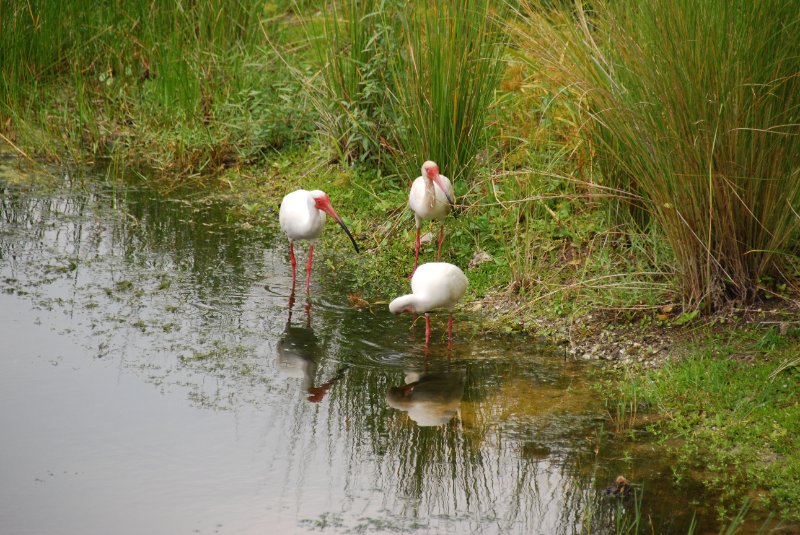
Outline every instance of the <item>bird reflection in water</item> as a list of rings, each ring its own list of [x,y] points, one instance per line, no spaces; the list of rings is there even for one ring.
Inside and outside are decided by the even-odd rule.
[[[322,356],[322,349],[311,325],[311,301],[307,299],[304,307],[306,317],[305,326],[292,326],[292,312],[295,300],[294,285],[289,298],[289,312],[285,329],[277,344],[277,361],[280,372],[285,376],[302,379],[302,389],[309,394],[306,400],[316,403],[321,402],[332,386],[343,377],[346,367],[341,367],[331,379],[319,386],[315,386],[314,382],[319,363]]]
[[[405,378],[405,386],[389,387],[386,396],[388,405],[393,408],[407,412],[410,418],[419,426],[440,426],[447,423],[459,414],[465,381],[465,370],[430,372],[425,371],[421,372],[407,371]]]

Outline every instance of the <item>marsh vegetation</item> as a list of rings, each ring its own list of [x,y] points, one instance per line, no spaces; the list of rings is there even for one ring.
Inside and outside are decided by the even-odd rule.
[[[0,135],[24,160],[77,166],[104,163],[107,169],[144,169],[154,189],[193,191],[229,200],[231,215],[254,225],[271,220],[280,197],[297,186],[326,190],[370,254],[340,260],[360,265],[351,276],[367,301],[383,301],[405,287],[414,227],[406,206],[407,188],[425,159],[434,159],[455,183],[459,217],[449,219],[444,257],[464,268],[470,280],[471,309],[484,311],[501,331],[531,331],[560,343],[594,336],[605,327],[663,333],[670,341],[656,348],[630,346],[637,361],[610,391],[609,410],[635,429],[640,405],[664,415],[649,431],[684,439],[675,449],[686,466],[718,451],[706,480],[711,487],[729,489],[728,514],[744,501],[740,488],[775,489],[759,495],[754,506],[777,503],[784,518],[800,519],[798,436],[798,365],[790,356],[800,342],[797,322],[800,210],[800,13],[793,2],[774,0],[612,2],[440,0],[413,5],[395,0],[149,2],[122,0],[112,2],[21,0],[0,3]],[[327,246],[343,252],[350,244],[330,233]],[[656,373],[649,368],[680,355]]]

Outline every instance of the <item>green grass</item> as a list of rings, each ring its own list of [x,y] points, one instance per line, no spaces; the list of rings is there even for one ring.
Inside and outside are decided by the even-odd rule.
[[[129,164],[143,169],[165,191],[216,184],[227,190],[246,216],[259,214],[258,206],[276,205],[283,194],[297,187],[317,187],[328,191],[372,253],[362,258],[366,294],[380,300],[404,288],[413,239],[413,224],[406,203],[408,179],[415,177],[422,159],[434,157],[456,184],[463,217],[448,217],[444,258],[468,270],[474,299],[491,294],[505,304],[508,290],[525,310],[511,310],[515,322],[525,314],[565,316],[597,305],[634,306],[660,301],[661,283],[636,274],[654,271],[647,256],[632,260],[621,239],[603,237],[607,225],[599,205],[573,177],[575,147],[563,143],[572,136],[571,110],[544,93],[514,86],[519,73],[511,68],[499,86],[506,37],[499,35],[495,12],[487,1],[441,2],[406,13],[399,4],[358,2],[329,2],[321,12],[314,6],[219,0],[196,10],[119,0],[112,10],[71,3],[59,20],[51,3],[31,3],[35,18],[53,26],[42,34],[32,25],[16,37],[4,32],[5,46],[19,56],[18,65],[40,66],[23,72],[17,67],[0,102],[0,130],[31,155],[88,163],[110,155],[117,169]],[[609,268],[634,275],[609,280],[599,278]],[[341,163],[358,162],[352,169],[325,162],[331,150]],[[468,268],[476,252],[489,254],[487,262]],[[15,4],[17,20],[27,13],[27,3]],[[26,99],[14,99],[25,87],[33,93]],[[427,245],[421,258],[431,260]],[[234,16],[218,18],[224,10]]]
[[[600,77],[584,49],[547,57],[563,39],[581,37],[553,24],[569,20],[531,14],[502,36],[495,5],[484,0],[444,0],[409,10],[394,2],[261,3],[248,0],[217,0],[187,11],[179,3],[161,4],[122,0],[97,8],[83,0],[60,7],[45,0],[2,4],[4,68],[0,91],[0,132],[28,155],[89,163],[105,156],[157,171],[165,191],[211,183],[242,190],[249,174],[282,181],[269,188],[269,198],[310,182],[345,199],[373,246],[376,273],[400,272],[409,231],[404,190],[424,158],[434,158],[455,182],[463,218],[448,218],[447,259],[467,267],[476,252],[488,253],[492,259],[474,270],[476,296],[514,297],[510,316],[571,316],[601,307],[653,315],[658,306],[682,301],[687,311],[725,299],[751,299],[779,289],[798,270],[782,269],[798,219],[790,209],[800,186],[785,169],[794,162],[798,136],[765,134],[748,126],[788,120],[795,109],[790,78],[743,92],[751,76],[769,77],[793,65],[792,48],[780,49],[781,29],[757,51],[739,51],[758,37],[739,17],[744,10],[721,13],[741,35],[718,30],[703,38],[729,69],[711,80],[696,76],[732,102],[716,111],[719,125],[712,158],[699,165],[704,131],[689,139],[677,125],[710,124],[695,119],[700,105],[682,107],[661,95],[675,88],[678,73],[662,79],[659,58],[685,57],[694,49],[659,50],[658,28],[642,24],[629,33],[625,28],[660,5],[656,0],[637,8],[594,4],[590,26],[605,65],[617,78]],[[332,151],[340,162],[359,162],[352,170],[326,169],[316,179],[311,172],[329,166],[317,156]],[[663,11],[676,24],[701,8],[679,4]],[[640,228],[616,217],[630,203],[638,207]],[[371,234],[381,228],[374,220],[391,221],[392,234],[377,240]],[[353,185],[325,182],[342,173],[353,178]],[[733,76],[751,62],[760,62],[760,70]],[[640,103],[661,101],[657,117]],[[646,44],[652,52],[643,60],[632,51]],[[756,11],[767,29],[773,13]],[[245,204],[261,204],[258,187]],[[628,146],[610,134],[615,124]],[[669,69],[686,69],[688,64],[667,62]],[[712,176],[697,170],[712,161]],[[708,56],[686,58],[707,65]],[[727,43],[736,34],[744,44]]]
[[[400,176],[415,177],[423,161],[432,160],[439,162],[442,173],[453,179],[457,195],[462,194],[474,185],[472,173],[479,154],[486,145],[487,118],[502,71],[501,55],[504,51],[503,37],[498,29],[492,5],[488,0],[438,0],[427,4],[427,9],[406,9],[397,14],[402,36],[400,54],[394,54],[391,66],[394,83],[392,93],[403,130],[398,165]]]
[[[320,116],[320,128],[338,160],[366,162],[406,179],[415,178],[423,161],[430,159],[439,162],[443,173],[455,181],[458,193],[465,193],[472,185],[472,170],[478,156],[487,146],[486,122],[502,70],[503,40],[488,0],[440,0],[411,8],[403,2],[341,0],[327,3],[322,18],[323,38],[316,41],[321,71],[306,79]],[[309,23],[309,35],[316,34],[315,15]]]
[[[721,515],[729,515],[749,500],[759,509],[777,508],[783,519],[800,520],[800,370],[795,352],[800,336],[796,328],[781,336],[776,327],[728,331],[722,335],[709,332],[683,345],[686,357],[675,359],[657,371],[632,370],[610,393],[608,400],[611,406],[620,405],[619,418],[631,419],[623,427],[635,426],[636,416],[630,407],[648,407],[645,415],[639,410],[638,416],[658,415],[657,423],[649,425],[652,431],[674,445],[678,460],[673,470],[677,479],[691,475],[702,479],[706,486],[723,496]]]
[[[0,131],[17,147],[33,156],[90,163],[96,158],[117,154],[163,171],[163,176],[182,177],[212,174],[229,164],[257,160],[262,154],[306,138],[313,124],[307,103],[297,97],[300,85],[278,60],[268,43],[278,41],[288,46],[302,34],[292,22],[288,2],[267,4],[248,0],[214,0],[189,7],[180,2],[159,3],[124,0],[99,4],[82,0],[65,3],[32,0],[3,3],[0,7],[0,48],[3,52],[3,68],[0,80]]]
[[[791,252],[800,221],[795,211],[800,201],[800,171],[795,164],[800,158],[800,136],[798,132],[800,43],[794,36],[800,23],[800,14],[791,3],[780,1],[707,2],[652,0],[641,2],[594,2],[569,10],[530,5],[513,27],[526,58],[554,88],[566,87],[565,95],[580,103],[583,112],[581,134],[596,150],[596,160],[605,184],[634,196],[617,203],[618,213],[645,229],[655,228],[671,245],[684,304],[688,310],[700,306],[712,311],[729,302],[749,302],[759,296],[759,280],[766,276],[778,277],[784,255]]]
[[[397,52],[397,38],[390,16],[382,12],[396,13],[397,3],[375,0],[360,1],[345,0],[325,2],[321,22],[314,16],[306,18],[307,32],[313,44],[321,70],[306,80],[315,97],[314,102],[320,117],[319,128],[337,160],[348,162],[366,162],[384,169],[391,167],[386,157],[391,155],[391,150],[397,150],[392,107],[389,102],[392,85],[388,70],[389,58]],[[321,26],[323,38],[315,38]]]

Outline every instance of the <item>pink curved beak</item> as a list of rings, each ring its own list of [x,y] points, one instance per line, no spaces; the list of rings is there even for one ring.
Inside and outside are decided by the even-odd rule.
[[[441,181],[438,167],[432,167],[427,169],[428,177],[441,189],[445,196],[451,208],[455,207],[454,199],[453,199],[448,191],[444,186],[442,181]]]
[[[341,218],[333,208],[328,197],[326,195],[325,197],[316,199],[316,207],[329,215],[340,225],[347,235],[352,243],[356,252],[360,253],[359,247],[350,231]]]
[[[440,176],[438,173],[433,177],[433,181],[437,184],[444,194],[447,200],[451,207],[455,207],[454,199],[453,199],[448,191],[444,186],[442,182],[439,177]]]

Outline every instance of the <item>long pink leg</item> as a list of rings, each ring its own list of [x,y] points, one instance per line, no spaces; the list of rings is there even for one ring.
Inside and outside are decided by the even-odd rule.
[[[425,346],[428,347],[429,345],[431,334],[431,330],[430,317],[428,313],[425,314],[426,325],[426,329]]]
[[[452,337],[453,321],[453,317],[452,313],[450,313],[448,323],[448,348],[452,348]]]
[[[294,252],[293,242],[290,240],[290,258],[292,269],[292,288],[293,290],[295,285],[296,279],[296,260]]]
[[[313,255],[313,251],[314,247],[311,243],[309,250],[309,254],[307,263],[306,268],[306,290],[308,291],[310,287],[310,279],[312,267]]]
[[[443,239],[444,223],[441,224],[440,231],[438,241],[437,261],[440,261]]]

